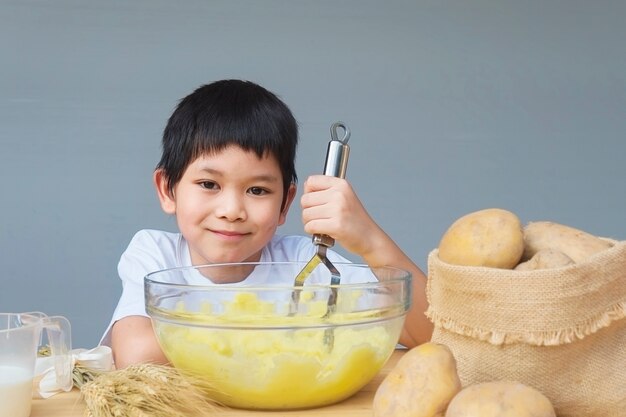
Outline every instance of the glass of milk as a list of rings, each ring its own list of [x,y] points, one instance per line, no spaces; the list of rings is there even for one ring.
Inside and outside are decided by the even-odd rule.
[[[37,352],[42,340],[42,331],[46,330],[47,338],[54,360],[57,382],[64,390],[68,391],[72,388],[71,367],[71,338],[69,321],[61,316],[49,317],[39,311],[29,313],[0,313],[0,417],[26,417],[30,416],[31,406],[33,381]]]

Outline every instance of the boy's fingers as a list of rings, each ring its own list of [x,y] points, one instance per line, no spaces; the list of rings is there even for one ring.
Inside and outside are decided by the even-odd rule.
[[[331,218],[317,218],[312,220],[305,222],[304,227],[305,232],[309,234],[314,234],[318,233],[330,235],[331,237],[336,238],[337,223],[335,219]]]
[[[330,198],[326,191],[330,190],[336,182],[337,178],[321,175],[317,175],[308,178],[305,183],[303,189],[303,194],[301,198],[301,207],[304,209],[320,205],[326,204]]]
[[[344,181],[336,177],[329,176],[323,175],[313,175],[308,177],[304,184],[304,192],[311,192],[325,190],[342,181]]]
[[[305,190],[304,194],[301,197],[300,202],[303,209],[319,206],[324,206],[329,205],[334,208],[345,206],[347,198],[344,189],[340,187],[330,187],[317,190]]]

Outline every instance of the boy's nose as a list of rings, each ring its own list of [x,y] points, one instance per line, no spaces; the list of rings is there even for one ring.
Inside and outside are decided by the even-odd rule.
[[[230,221],[245,220],[246,216],[245,203],[244,205],[243,198],[236,193],[232,192],[222,192],[222,194],[215,214],[219,217],[228,219]]]

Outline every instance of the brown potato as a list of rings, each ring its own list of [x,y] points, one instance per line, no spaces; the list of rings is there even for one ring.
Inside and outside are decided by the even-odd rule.
[[[373,402],[374,417],[443,417],[448,403],[461,388],[461,384],[456,369],[456,362],[453,355],[447,346],[429,342],[418,346],[407,352],[385,378],[377,390]]]
[[[576,263],[583,261],[592,255],[612,247],[612,243],[583,231],[572,227],[552,222],[544,221],[530,222],[524,229],[524,252],[522,258],[523,261],[530,259],[538,252],[543,249],[553,249],[561,252],[568,256]]]
[[[533,255],[533,257],[528,260],[517,265],[514,269],[517,270],[532,270],[556,268],[566,266],[575,263],[572,259],[564,253],[554,249],[547,249],[549,248],[540,250]]]
[[[439,245],[439,258],[445,262],[458,265],[492,267],[497,268],[512,269],[519,263],[524,247],[524,243],[521,222],[515,214],[506,210],[495,208],[491,208],[470,213],[456,220],[448,229],[443,236]]]
[[[517,382],[503,381],[495,381],[472,385],[465,388],[452,399],[445,414],[445,417],[556,417],[555,411],[549,399],[536,389]]]

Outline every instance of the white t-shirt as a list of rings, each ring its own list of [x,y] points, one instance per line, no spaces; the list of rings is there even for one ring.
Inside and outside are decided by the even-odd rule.
[[[141,230],[135,234],[126,250],[122,255],[118,265],[118,273],[123,285],[122,294],[108,326],[99,344],[110,345],[110,331],[112,326],[116,321],[128,316],[148,316],[145,309],[144,292],[144,277],[149,273],[161,270],[192,265],[188,244],[181,234],[154,230]],[[262,251],[260,262],[279,262],[298,261],[307,262],[316,253],[316,246],[312,244],[311,238],[304,236],[282,236],[276,235]],[[267,276],[253,273],[237,285],[262,285],[267,283]],[[189,275],[186,284],[215,285],[211,281],[198,275]],[[327,254],[328,259],[334,263],[350,263],[347,259],[330,250]],[[285,276],[285,285],[292,285],[294,277]],[[273,281],[272,284],[283,284]],[[347,281],[342,278],[342,284]]]

